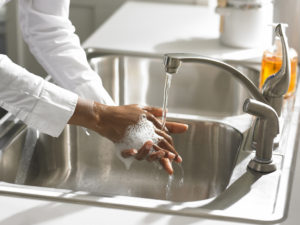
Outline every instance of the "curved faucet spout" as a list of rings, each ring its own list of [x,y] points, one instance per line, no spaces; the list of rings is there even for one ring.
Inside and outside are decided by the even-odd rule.
[[[192,54],[175,53],[171,54],[165,54],[164,61],[165,69],[167,73],[177,73],[178,70],[182,62],[191,62],[211,64],[212,65],[220,68],[226,71],[231,75],[238,79],[256,100],[248,99],[246,100],[243,108],[245,112],[255,115],[260,119],[256,119],[255,126],[257,123],[258,131],[256,136],[254,134],[255,131],[251,131],[253,135],[251,140],[254,142],[254,136],[258,138],[256,142],[257,146],[256,158],[252,160],[249,165],[249,168],[261,172],[271,172],[277,169],[272,162],[272,157],[273,141],[275,137],[279,132],[279,128],[278,115],[276,111],[270,106],[268,101],[252,81],[248,79],[245,75],[238,70],[232,66],[226,63],[221,61]]]
[[[224,62],[215,59],[199,56],[200,55],[181,53],[169,53],[171,54],[166,54],[164,57],[164,61],[165,69],[167,73],[177,73],[178,70],[181,64],[181,62],[193,62],[210,64],[218,67],[228,72],[241,82],[248,90],[252,96],[255,99],[264,103],[268,103],[267,102],[265,98],[260,91],[254,84],[254,83],[238,70],[232,66]]]

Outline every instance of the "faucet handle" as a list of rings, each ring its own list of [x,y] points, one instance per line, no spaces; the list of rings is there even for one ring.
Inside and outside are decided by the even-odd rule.
[[[290,79],[291,65],[289,55],[289,49],[287,39],[283,29],[285,25],[283,24],[278,24],[275,29],[275,34],[280,38],[282,50],[282,64],[280,70],[272,76],[268,77],[263,86],[263,90],[262,91],[264,96],[272,107],[273,106],[279,116],[281,114],[281,110],[283,98],[284,95],[288,90]]]
[[[285,35],[284,29],[288,27],[288,24],[284,23],[278,23],[280,24],[275,25],[277,24],[271,24],[275,26],[275,34],[280,37],[281,36]]]

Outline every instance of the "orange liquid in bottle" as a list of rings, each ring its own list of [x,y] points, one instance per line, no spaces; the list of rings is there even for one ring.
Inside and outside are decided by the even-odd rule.
[[[282,59],[280,55],[279,56],[277,55],[275,56],[271,54],[264,54],[262,61],[261,73],[260,78],[260,87],[261,89],[265,81],[269,76],[274,74],[280,70],[282,63]],[[293,56],[295,57],[291,57],[291,74],[289,86],[287,93],[286,92],[285,97],[289,97],[290,96],[294,93],[296,89],[297,77],[297,66],[298,60],[297,56]]]

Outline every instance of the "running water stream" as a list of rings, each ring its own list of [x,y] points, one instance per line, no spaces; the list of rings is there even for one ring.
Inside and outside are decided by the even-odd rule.
[[[180,174],[173,175],[169,175],[168,182],[166,186],[166,198],[167,200],[171,198],[171,192],[172,194],[171,188],[173,187],[177,188],[182,186],[184,181],[184,172],[183,168],[181,164],[178,164],[180,170]],[[169,92],[171,84],[172,76],[172,74],[168,73],[166,73],[165,83],[164,88],[163,107],[162,124],[162,130],[166,129],[165,128],[166,121],[167,117],[167,109]],[[175,180],[174,178],[175,175]]]
[[[133,157],[124,159],[121,155],[122,150],[131,148],[138,149],[148,140],[152,140],[154,144],[158,143],[159,137],[155,132],[154,125],[149,121],[146,118],[142,117],[137,124],[130,126],[127,130],[124,137],[119,142],[115,144],[116,150],[117,155],[124,164],[127,170],[129,170],[132,163],[135,161]],[[171,199],[173,190],[182,187],[184,180],[184,171],[182,166],[183,165],[179,164],[175,166],[176,170],[173,175],[169,175],[168,180],[166,186],[166,199]],[[172,74],[166,73],[166,76],[164,88],[163,106],[162,125],[162,130],[164,130],[166,122],[169,91],[171,84]]]
[[[181,164],[177,164],[178,168],[178,172],[177,170],[175,174],[169,175],[168,180],[165,191],[166,191],[166,200],[171,200],[173,196],[172,195],[172,188],[175,189],[181,188],[183,186],[184,182],[184,170]],[[179,175],[178,173],[179,171]]]
[[[163,107],[162,124],[162,130],[164,130],[166,121],[167,114],[167,110],[168,98],[170,86],[171,86],[172,74],[166,73],[166,77],[165,81],[164,90]]]

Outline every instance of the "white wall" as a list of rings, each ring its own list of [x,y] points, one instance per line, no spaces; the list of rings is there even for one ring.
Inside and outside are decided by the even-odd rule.
[[[82,42],[96,29],[120,7],[127,0],[71,0],[70,13],[70,18],[72,22],[76,28],[76,32],[79,36]],[[17,0],[8,3],[7,8],[7,29],[6,33],[7,37],[7,53],[10,58],[15,62],[25,67],[35,74],[43,76],[47,75],[45,71],[42,68],[36,61],[29,51],[26,45],[23,41],[20,32],[18,28],[17,19]],[[138,0],[136,1],[166,2],[176,4],[208,4],[208,1],[216,1],[214,0]]]

